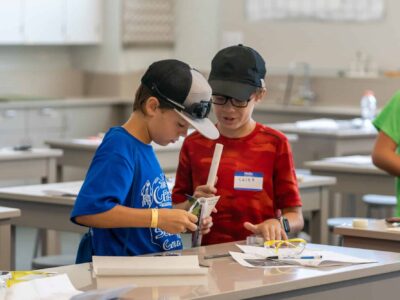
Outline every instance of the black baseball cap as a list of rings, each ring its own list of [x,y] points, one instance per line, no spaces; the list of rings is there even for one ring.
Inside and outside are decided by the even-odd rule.
[[[265,87],[264,78],[266,74],[266,70],[265,61],[258,52],[251,48],[240,44],[238,45],[225,48],[219,51],[214,57],[212,61],[211,70],[208,81],[211,86],[213,94],[227,96],[243,101],[247,101],[257,88],[261,87]]]
[[[178,114],[193,126],[196,130],[209,139],[217,139],[219,136],[219,132],[211,120],[207,118],[211,107],[211,88],[207,81],[200,72],[192,68],[187,64],[181,61],[173,59],[168,59],[155,62],[151,64],[141,79],[141,83],[147,87],[152,93],[156,97],[161,101],[164,101],[173,107]]]

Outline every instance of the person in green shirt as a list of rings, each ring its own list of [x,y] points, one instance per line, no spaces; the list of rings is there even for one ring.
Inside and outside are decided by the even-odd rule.
[[[372,157],[373,163],[379,168],[396,177],[397,210],[396,213],[399,218],[400,216],[400,91],[398,91],[389,102],[388,102],[380,113],[373,122],[379,133],[375,142]]]

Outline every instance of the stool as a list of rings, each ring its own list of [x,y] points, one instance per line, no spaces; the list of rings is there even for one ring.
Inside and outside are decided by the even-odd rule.
[[[32,269],[40,269],[56,267],[60,266],[69,265],[75,264],[76,255],[50,255],[48,256],[43,256],[37,257],[32,260]]]
[[[385,214],[385,210],[390,209],[394,209],[396,205],[397,201],[396,197],[394,196],[379,195],[373,194],[367,194],[362,197],[363,202],[368,205],[367,206],[367,217],[371,217],[373,209],[379,209],[381,212],[381,217],[385,218],[388,214]],[[392,216],[392,213],[390,213],[389,216]]]

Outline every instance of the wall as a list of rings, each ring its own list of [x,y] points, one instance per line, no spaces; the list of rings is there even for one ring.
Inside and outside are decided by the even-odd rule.
[[[397,14],[400,10],[400,0],[386,0],[386,15],[384,20],[367,23],[355,23],[347,22],[341,23],[309,21],[286,22],[280,21],[264,21],[250,22],[245,19],[244,10],[245,0],[221,0],[221,27],[220,31],[238,31],[243,33],[245,43],[258,49],[267,59],[270,70],[274,73],[281,73],[286,71],[290,62],[295,61],[305,61],[310,63],[314,74],[335,74],[340,69],[347,69],[350,63],[355,57],[356,51],[361,50],[366,52],[381,69],[400,69],[400,28]]]
[[[244,0],[176,0],[176,42],[174,47],[145,47],[123,48],[120,39],[120,21],[121,0],[104,0],[104,42],[97,46],[51,46],[47,47],[29,46],[0,46],[0,94],[29,94],[47,97],[78,95],[96,95],[132,97],[144,70],[153,60],[174,57],[188,62],[205,73],[209,71],[211,59],[218,49],[226,45],[226,33],[238,33],[238,40],[256,48],[267,60],[271,101],[280,102],[285,86],[287,69],[291,61],[308,61],[311,65],[313,74],[323,76],[313,78],[312,85],[318,96],[317,104],[324,105],[340,104],[357,105],[359,96],[365,88],[376,88],[379,98],[386,100],[399,84],[399,79],[347,79],[334,77],[338,70],[346,69],[355,55],[356,51],[362,49],[370,55],[382,69],[400,69],[400,29],[396,17],[396,12],[400,11],[400,2],[395,0],[387,0],[387,12],[385,20],[368,24],[342,23],[262,21],[251,23],[244,18]]]

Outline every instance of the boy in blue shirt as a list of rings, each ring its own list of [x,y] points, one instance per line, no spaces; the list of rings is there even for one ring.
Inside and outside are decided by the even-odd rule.
[[[211,139],[216,139],[219,135],[218,130],[207,117],[211,106],[211,89],[206,80],[200,73],[183,62],[176,60],[162,60],[152,64],[141,79],[141,84],[136,93],[132,113],[128,121],[120,127],[113,127],[106,134],[93,159],[71,214],[71,220],[78,224],[90,227],[92,251],[93,255],[126,256],[181,249],[182,243],[179,233],[189,230],[193,231],[197,229],[197,217],[185,210],[172,208],[171,194],[168,189],[166,179],[150,143],[153,141],[158,144],[165,145],[177,141],[180,136],[186,136],[190,124],[202,134]],[[212,223],[210,218],[204,220],[202,234],[207,233]]]

